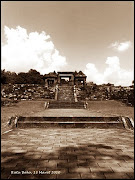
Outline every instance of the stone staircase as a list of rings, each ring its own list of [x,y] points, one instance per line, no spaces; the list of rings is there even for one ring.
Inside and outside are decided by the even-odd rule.
[[[106,128],[124,128],[124,125],[122,119],[119,117],[19,117],[19,118],[16,125],[17,128],[39,128],[37,127],[52,128],[52,127],[55,128],[101,128],[99,129]]]
[[[49,103],[49,107],[47,108],[56,109],[60,109],[58,108],[67,109],[82,109],[86,108],[86,103],[82,101],[78,102],[75,102],[74,91],[74,86],[64,85],[58,87],[57,96],[57,100],[53,101],[50,101]]]
[[[9,120],[8,126],[13,129],[16,128],[41,128],[39,127],[46,128],[96,128],[103,129],[107,128],[114,129],[119,129],[123,128],[129,130],[134,130],[134,124],[131,119],[132,118],[126,117],[116,116],[108,117],[104,117],[98,116],[100,117],[86,116],[88,117],[80,116],[69,116],[71,117],[65,116],[42,116],[44,117],[38,116],[32,117],[28,117],[18,116],[20,117],[15,117]]]
[[[68,102],[62,101],[51,101],[49,104],[49,108],[53,109],[57,109],[61,108],[66,109],[80,109],[84,108],[85,104],[84,102],[74,102],[66,101]]]
[[[59,86],[58,90],[59,88],[58,93],[58,101],[74,102],[75,102],[74,94],[73,90],[73,86]]]

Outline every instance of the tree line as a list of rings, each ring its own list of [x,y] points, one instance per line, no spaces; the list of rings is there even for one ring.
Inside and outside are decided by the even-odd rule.
[[[44,76],[42,75],[37,71],[33,69],[30,69],[27,73],[23,72],[18,73],[18,74],[14,72],[6,71],[4,70],[6,69],[2,70],[1,71],[1,83],[4,84],[9,84],[7,83],[16,84],[44,84]]]
[[[2,70],[1,71],[1,83],[4,84],[10,84],[8,83],[15,84],[44,84],[44,75],[42,75],[37,71],[34,69],[30,69],[27,73],[23,72],[18,73],[18,74],[14,72],[6,71],[4,70],[6,69]],[[77,72],[76,70],[74,74],[77,74],[84,75],[82,71]],[[56,74],[55,70],[53,73],[53,74]],[[52,74],[52,73],[48,73],[51,74]]]

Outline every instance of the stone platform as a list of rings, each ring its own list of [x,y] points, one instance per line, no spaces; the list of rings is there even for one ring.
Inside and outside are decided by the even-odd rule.
[[[101,112],[84,109],[47,109],[43,110],[37,113],[34,113],[30,116],[33,117],[110,117],[110,114],[106,114],[108,113],[105,114],[101,113]],[[111,116],[118,116],[114,114],[115,115],[111,114]],[[27,116],[29,116],[28,114]]]
[[[17,129],[1,136],[1,178],[4,179],[134,179],[134,136],[133,131],[122,129],[60,129],[30,128],[25,129]],[[22,174],[22,171],[28,172],[31,174]],[[11,174],[17,172],[20,174]]]

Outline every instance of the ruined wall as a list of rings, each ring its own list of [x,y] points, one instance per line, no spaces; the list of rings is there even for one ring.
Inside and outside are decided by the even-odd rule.
[[[17,102],[21,100],[28,100],[45,99],[54,99],[55,97],[55,87],[50,87],[48,88],[42,85],[32,84],[13,84],[15,85],[9,84],[11,85],[5,84],[7,85],[2,85],[1,90],[1,105],[3,105],[7,104],[11,102]]]

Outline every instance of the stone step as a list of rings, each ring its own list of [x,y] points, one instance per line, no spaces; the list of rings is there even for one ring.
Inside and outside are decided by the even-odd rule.
[[[84,109],[84,105],[76,106],[70,105],[72,106],[68,105],[62,105],[64,106],[60,105],[59,106],[57,105],[50,105],[49,108],[52,109],[58,109],[59,108],[64,109],[68,108],[67,109],[71,108],[69,109]]]
[[[60,91],[59,92],[65,91],[68,92],[72,92],[73,90],[74,89],[70,89],[64,88],[66,89],[62,88],[58,90]]]
[[[65,93],[61,92],[63,93],[58,93],[59,95],[64,96],[71,96],[71,97],[75,95],[72,93]]]
[[[19,128],[25,128],[29,127],[33,128],[37,127],[41,128],[40,127],[48,128],[51,127],[55,128],[59,127],[64,128],[102,128],[124,128],[124,126],[122,120],[118,117],[21,117],[18,119],[17,126]]]
[[[66,98],[58,98],[58,101],[62,101],[61,100],[63,101],[70,102],[74,102],[76,101],[72,98],[68,99],[70,98],[64,97]]]
[[[74,102],[67,101],[66,104],[71,104],[80,105],[84,105],[84,101]],[[56,105],[60,104],[64,105],[65,103],[65,101],[51,101],[50,104],[58,104]]]
[[[73,97],[74,95],[73,94],[63,93],[59,93],[59,95],[63,96],[67,95],[65,96]]]
[[[72,91],[74,89],[72,88],[67,87],[66,87],[59,88],[59,91],[64,91],[62,90],[67,91]]]
[[[111,122],[31,122],[27,121],[29,122],[19,122],[17,125],[18,128],[26,128],[30,127],[33,128],[37,127],[41,128],[39,127],[46,128],[61,128],[59,127],[64,128],[98,128],[102,129],[107,128],[124,128],[123,123]]]
[[[71,91],[63,90],[65,91],[62,90],[60,91],[58,92],[60,93],[64,93],[62,94],[66,93],[65,94],[67,93],[72,94],[74,93]]]
[[[65,122],[80,122],[78,121],[83,122],[87,121],[90,122],[123,122],[120,117],[117,116],[113,117],[74,117],[76,116],[72,117],[71,116],[69,117],[65,117],[67,116],[63,117],[59,116],[60,117],[24,117],[20,116],[18,120],[18,122],[31,121],[44,121],[44,122],[48,121],[51,122],[49,121],[62,122],[60,121]]]
[[[63,95],[65,94],[59,95],[61,94],[58,95],[60,99],[61,98],[67,97],[70,98],[74,98],[74,96],[72,95],[67,95],[69,94]]]
[[[66,98],[64,103],[64,101],[60,101],[50,102],[48,109],[49,108],[72,108],[70,109],[75,108],[84,108],[84,102],[73,102],[73,99],[71,102],[67,101],[67,100]]]
[[[51,106],[48,108],[53,109],[59,109],[57,108],[62,109],[84,109],[84,106]]]
[[[73,86],[59,86],[59,89],[73,89]]]

